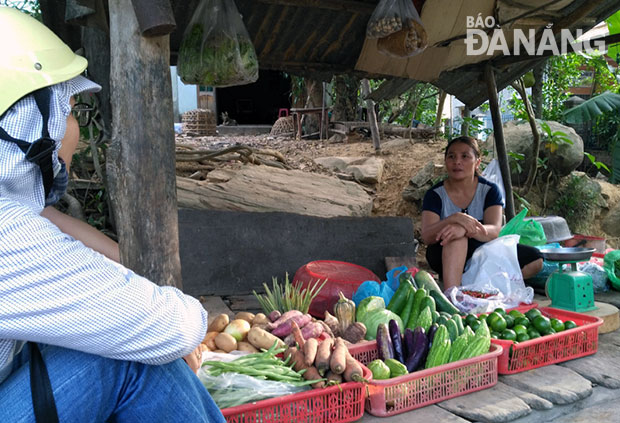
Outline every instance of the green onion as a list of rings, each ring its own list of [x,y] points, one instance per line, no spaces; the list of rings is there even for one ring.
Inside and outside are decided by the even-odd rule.
[[[327,278],[322,282],[317,279],[314,283],[310,283],[308,287],[302,289],[302,284],[298,282],[292,285],[289,281],[287,272],[283,286],[278,282],[276,277],[272,278],[272,289],[264,282],[265,295],[259,294],[255,291],[252,292],[259,302],[266,315],[277,309],[281,313],[292,310],[298,310],[303,313],[307,313],[312,300],[316,297],[327,281]]]

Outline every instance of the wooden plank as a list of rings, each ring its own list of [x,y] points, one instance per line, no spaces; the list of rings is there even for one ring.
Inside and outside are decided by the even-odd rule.
[[[366,2],[350,0],[340,0],[336,2],[329,0],[258,0],[258,2],[282,6],[286,6],[323,9],[342,11],[347,11],[352,13],[369,15],[374,11],[376,4]]]

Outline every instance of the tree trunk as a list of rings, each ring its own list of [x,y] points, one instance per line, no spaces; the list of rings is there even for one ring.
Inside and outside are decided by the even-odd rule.
[[[178,222],[175,175],[175,151],[171,81],[169,66],[169,35],[147,38],[140,36],[137,20],[130,0],[110,0],[111,54],[111,83],[113,115],[113,135],[108,158],[108,180],[112,196],[115,200],[115,215],[119,238],[121,261],[128,267],[158,284],[182,287],[179,251]]]
[[[439,134],[442,122],[441,119],[447,92],[443,90],[440,90],[439,93],[437,110],[435,122],[435,128],[437,129],[436,136]]]
[[[374,101],[370,99],[366,99],[367,111],[367,117],[371,131],[372,138],[374,147],[376,152],[380,152],[380,139],[377,121],[376,115],[374,107]],[[362,79],[361,83],[363,96],[366,97],[370,94],[370,85],[368,79]]]
[[[538,158],[540,146],[540,135],[536,126],[536,120],[532,106],[528,98],[524,83],[522,78],[521,78],[512,84],[512,86],[519,94],[523,100],[528,119],[533,135],[532,158],[526,182],[520,195],[525,196],[531,188],[536,177],[538,162]]]
[[[338,121],[355,121],[357,113],[358,91],[360,84],[360,82],[358,78],[347,75],[337,75],[333,77],[335,95],[333,107],[333,120]]]
[[[461,136],[469,136],[469,122],[465,119],[463,119],[463,122],[461,126]],[[464,106],[463,113],[463,118],[470,118],[471,116],[471,111],[468,106]]]
[[[542,119],[543,115],[542,113],[543,109],[543,91],[542,93],[543,81],[544,67],[546,62],[543,63],[533,68],[533,74],[535,79],[535,83],[532,89],[532,103],[535,119]]]

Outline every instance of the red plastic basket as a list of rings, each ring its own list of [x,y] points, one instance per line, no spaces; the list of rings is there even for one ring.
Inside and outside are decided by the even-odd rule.
[[[503,374],[512,374],[596,353],[598,346],[598,327],[604,322],[600,318],[583,314],[543,306],[540,311],[549,318],[555,317],[563,321],[572,320],[579,326],[558,333],[518,343],[509,340],[491,339],[492,343],[503,347],[503,353],[498,361],[498,373]]]
[[[229,423],[287,423],[298,422],[331,423],[350,422],[360,419],[364,414],[365,384],[358,382],[349,382],[321,389],[314,389],[303,392],[222,409],[222,413]],[[367,367],[362,366],[364,378],[370,381],[373,375]]]
[[[381,417],[394,415],[476,391],[494,386],[498,381],[497,360],[502,353],[501,346],[492,344],[488,353],[469,359],[463,360],[385,380],[373,380],[368,385],[368,396],[365,407],[370,414]],[[350,354],[365,365],[378,357],[376,341],[364,342],[349,347]]]

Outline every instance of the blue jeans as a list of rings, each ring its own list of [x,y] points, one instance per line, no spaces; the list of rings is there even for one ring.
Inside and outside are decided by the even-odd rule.
[[[203,385],[182,358],[165,365],[155,366],[132,362],[109,359],[64,348],[39,344],[47,368],[54,394],[60,422],[104,422],[108,421],[129,422],[225,422],[224,418]],[[29,354],[27,344],[15,359],[13,372],[0,386],[0,422],[34,422],[30,389]]]

